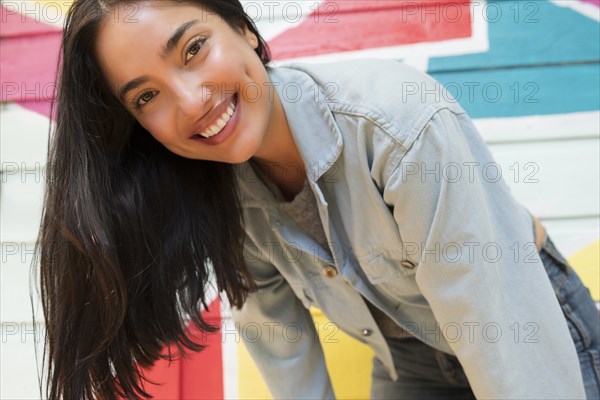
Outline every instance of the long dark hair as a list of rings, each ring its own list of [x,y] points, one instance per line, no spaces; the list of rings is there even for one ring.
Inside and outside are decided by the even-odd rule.
[[[153,138],[126,110],[111,92],[99,69],[93,51],[99,24],[122,0],[75,0],[66,18],[60,58],[56,124],[49,146],[46,191],[42,221],[37,247],[39,258],[39,279],[46,330],[43,365],[48,354],[48,372],[45,398],[53,399],[106,399],[151,397],[139,384],[144,377],[141,370],[151,366],[160,358],[169,360],[186,353],[185,348],[200,352],[204,345],[194,341],[186,327],[188,318],[200,332],[214,332],[218,330],[201,317],[201,308],[206,307],[209,277],[213,273],[218,291],[224,291],[232,306],[240,307],[254,285],[243,263],[244,223],[232,164],[187,159],[173,154]],[[245,24],[259,39],[257,53],[265,66],[271,61],[268,47],[237,0],[169,0],[174,3],[194,4],[218,15],[233,28],[238,29]],[[177,346],[178,354],[163,355],[162,349],[171,343]]]

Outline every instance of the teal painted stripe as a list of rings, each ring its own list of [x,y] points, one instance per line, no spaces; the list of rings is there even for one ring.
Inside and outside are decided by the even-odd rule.
[[[587,61],[596,61],[600,59],[600,24],[572,9],[558,6],[546,0],[529,1],[525,0],[488,1],[487,5],[478,0],[473,0],[477,5],[472,9],[477,13],[486,15],[489,34],[490,50],[484,53],[435,58],[430,59],[428,71],[432,72],[510,66],[538,65]]]
[[[446,87],[447,93],[450,93],[473,118],[502,117],[510,117],[567,113],[600,110],[600,63],[592,64],[509,69],[435,73],[430,74]]]

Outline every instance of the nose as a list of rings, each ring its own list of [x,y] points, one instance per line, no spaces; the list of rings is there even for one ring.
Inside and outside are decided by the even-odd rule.
[[[210,110],[212,97],[216,91],[214,85],[210,83],[196,84],[191,84],[182,81],[175,89],[176,99],[179,116],[184,119],[189,119],[195,121],[204,115]]]

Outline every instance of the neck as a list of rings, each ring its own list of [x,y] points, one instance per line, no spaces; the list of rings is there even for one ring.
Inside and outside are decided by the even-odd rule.
[[[305,165],[298,148],[294,140],[282,104],[276,92],[274,97],[273,118],[271,122],[262,147],[252,158],[255,163],[265,174],[270,179],[278,186],[286,197],[293,197],[302,189],[306,176]]]

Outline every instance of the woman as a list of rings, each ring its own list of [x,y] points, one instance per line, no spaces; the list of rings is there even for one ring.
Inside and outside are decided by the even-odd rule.
[[[307,307],[314,303],[346,332],[370,345],[375,352],[372,398],[591,398],[598,394],[598,316],[590,295],[539,224],[512,196],[503,181],[481,175],[492,157],[465,112],[451,99],[421,93],[443,93],[432,78],[394,61],[368,60],[320,65],[269,66],[269,49],[237,1],[151,1],[76,0],[65,25],[56,129],[49,154],[50,177],[41,232],[41,285],[49,348],[48,397],[74,399],[148,396],[139,385],[140,367],[150,367],[167,343],[197,351],[202,348],[185,331],[187,316],[202,331],[216,330],[200,317],[199,305],[206,302],[210,274],[234,308],[234,317],[241,327],[249,323],[269,328],[271,334],[245,339],[275,398],[330,398],[334,396]]]

